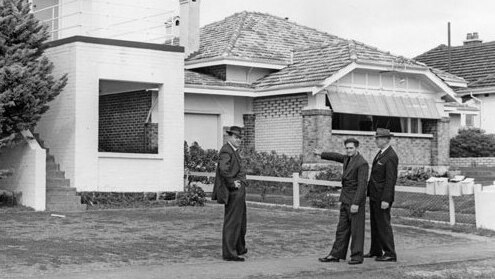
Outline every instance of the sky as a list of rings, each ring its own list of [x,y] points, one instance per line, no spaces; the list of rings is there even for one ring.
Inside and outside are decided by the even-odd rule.
[[[246,11],[254,11],[268,13],[282,17],[288,17],[290,21],[321,30],[346,39],[353,39],[392,53],[412,58],[441,44],[447,44],[447,22],[451,21],[452,46],[462,45],[467,33],[478,32],[480,37],[484,42],[495,41],[495,1],[491,0],[375,0],[201,0],[200,21],[201,26],[220,20],[237,12]]]

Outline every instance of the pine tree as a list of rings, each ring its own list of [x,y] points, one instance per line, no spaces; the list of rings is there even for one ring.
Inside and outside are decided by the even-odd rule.
[[[12,139],[21,131],[28,129],[33,129],[41,117],[49,108],[48,103],[61,93],[67,81],[67,76],[65,75],[57,79],[52,75],[53,65],[43,53],[49,36],[46,26],[36,19],[30,11],[30,5],[27,0],[0,0],[0,128],[0,147]]]

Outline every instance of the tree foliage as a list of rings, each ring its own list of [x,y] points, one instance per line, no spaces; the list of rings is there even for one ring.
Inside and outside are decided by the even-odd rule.
[[[471,128],[467,129],[460,129],[458,135],[451,139],[450,144],[450,157],[458,158],[459,157],[495,157],[495,135],[491,134],[486,134],[485,131],[478,128]]]
[[[2,0],[0,4],[0,115],[1,137],[5,138],[24,130],[33,128],[41,117],[48,109],[48,103],[61,93],[67,81],[66,75],[57,79],[52,75],[53,65],[44,54],[49,34],[46,27],[30,13],[30,6],[27,0]]]
[[[44,54],[49,34],[46,27],[30,13],[30,6],[27,0],[2,0],[0,4],[0,136],[0,148],[6,145],[13,145],[22,137],[17,136],[23,130],[33,129],[43,113],[48,110],[48,103],[61,93],[67,81],[67,75],[57,78],[52,75],[53,65]],[[7,170],[0,170],[0,179],[11,172]]]

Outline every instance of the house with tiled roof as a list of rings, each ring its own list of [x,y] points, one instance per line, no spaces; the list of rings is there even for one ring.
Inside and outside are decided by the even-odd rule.
[[[317,168],[321,162],[312,156],[312,149],[319,148],[329,150],[342,151],[342,141],[348,137],[357,137],[362,143],[362,153],[370,162],[376,153],[373,132],[377,127],[389,128],[396,135],[394,142],[403,166],[447,166],[449,157],[449,116],[445,106],[449,103],[461,103],[452,86],[465,86],[465,80],[442,70],[431,68],[422,63],[389,53],[363,43],[345,39],[295,23],[285,18],[258,12],[240,12],[199,29],[199,44],[195,47],[186,45],[185,76],[185,140],[190,143],[195,141],[207,148],[219,148],[223,142],[223,132],[226,126],[236,125],[245,127],[245,146],[260,151],[273,151],[291,156],[303,155],[306,168]],[[199,17],[199,11],[184,14]],[[193,29],[200,26],[188,26]]]
[[[491,42],[483,42],[479,37],[477,32],[467,34],[466,39],[461,46],[451,46],[450,52],[448,46],[442,44],[416,57],[415,59],[435,68],[444,70],[463,78],[468,82],[467,87],[453,88],[465,103],[479,107],[479,113],[471,111],[466,116],[460,115],[456,117],[451,117],[451,121],[461,123],[461,126],[469,126],[480,127],[490,133],[495,133],[495,123],[493,120],[495,117],[495,41]],[[464,108],[469,108],[469,106],[464,106]]]

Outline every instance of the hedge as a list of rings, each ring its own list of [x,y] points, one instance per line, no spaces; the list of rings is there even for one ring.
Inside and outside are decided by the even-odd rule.
[[[450,140],[450,157],[454,158],[475,157],[495,157],[495,134],[488,134],[483,130],[476,128],[470,128],[468,129],[463,129],[459,130],[459,134]]]

